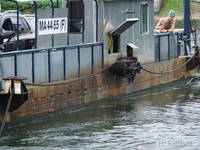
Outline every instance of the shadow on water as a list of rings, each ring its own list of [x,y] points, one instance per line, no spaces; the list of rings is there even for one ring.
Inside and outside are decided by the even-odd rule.
[[[198,117],[200,113],[200,80],[195,80],[186,85],[186,81],[181,81],[171,84],[151,89],[147,91],[143,91],[139,93],[133,93],[128,95],[124,95],[96,103],[80,109],[52,117],[47,120],[17,128],[7,130],[4,137],[0,138],[0,149],[32,149],[68,149],[128,149],[132,148],[151,149],[156,146],[158,148],[161,143],[163,147],[179,149],[180,145],[162,143],[171,141],[171,139],[177,140],[181,140],[182,144],[191,144],[190,140],[185,141],[182,137],[190,136],[191,132],[200,131],[200,117]],[[194,139],[192,139],[193,145],[197,139],[196,137],[200,137],[199,135],[195,135]],[[195,129],[192,129],[193,125],[197,125]],[[191,131],[183,131],[186,129],[190,129]]]

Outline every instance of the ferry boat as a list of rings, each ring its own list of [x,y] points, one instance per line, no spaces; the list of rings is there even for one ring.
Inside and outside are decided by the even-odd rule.
[[[110,100],[113,97],[120,95],[139,91],[185,78],[193,77],[197,74],[195,68],[199,65],[199,50],[196,43],[195,53],[191,56],[190,33],[189,5],[185,4],[185,19],[184,30],[178,30],[170,33],[154,34],[154,0],[62,0],[62,8],[54,8],[53,1],[49,0],[52,4],[52,9],[37,9],[37,0],[10,0],[16,3],[19,12],[19,2],[29,1],[33,1],[35,9],[35,38],[36,44],[34,49],[15,51],[0,53],[0,85],[1,89],[0,98],[0,107],[1,111],[0,120],[2,124],[1,128],[17,125],[28,123],[38,118],[48,116],[53,113],[68,110],[104,99]],[[17,27],[20,24],[18,19]],[[185,0],[186,4],[190,0]]]

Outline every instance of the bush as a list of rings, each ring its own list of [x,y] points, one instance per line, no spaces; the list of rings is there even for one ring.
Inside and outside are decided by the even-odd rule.
[[[25,12],[27,11],[31,13],[35,12],[34,11],[34,7],[33,3],[29,2],[22,2],[24,3],[19,3],[20,9],[21,12]],[[4,1],[4,0],[3,1],[1,0],[0,2],[2,9],[2,11],[11,10],[16,10],[16,4],[13,2]],[[37,2],[37,7],[40,8],[51,8],[51,2],[49,1],[44,1],[42,2]],[[61,0],[59,0],[59,7],[61,7]],[[56,1],[55,0],[54,5],[56,5]]]

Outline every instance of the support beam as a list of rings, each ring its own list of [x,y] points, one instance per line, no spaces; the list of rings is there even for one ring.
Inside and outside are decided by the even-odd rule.
[[[190,54],[191,50],[190,37],[191,31],[191,27],[190,12],[190,0],[184,0],[184,35],[185,39],[184,37],[185,41],[185,55],[188,55],[188,50]]]

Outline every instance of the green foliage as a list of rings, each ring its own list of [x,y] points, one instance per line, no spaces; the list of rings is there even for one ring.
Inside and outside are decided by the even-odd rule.
[[[10,10],[16,10],[16,4],[13,2],[9,2],[5,0],[1,0],[0,3],[3,11]],[[34,7],[33,3],[29,2],[22,2],[24,3],[19,3],[20,7],[20,11],[23,12],[29,10],[27,11],[33,12]],[[51,8],[51,4],[50,1],[43,1],[41,2],[37,2],[37,7],[40,8]],[[59,7],[61,7],[61,0],[59,0]],[[56,5],[56,1],[55,0],[54,5]]]
[[[170,10],[172,9],[173,11],[174,9],[177,15],[182,15],[183,13],[183,0],[163,0],[163,3],[162,4],[160,14],[159,12],[158,16],[167,16],[169,11]]]
[[[200,30],[200,19],[195,19],[191,20],[192,25],[198,30]]]

